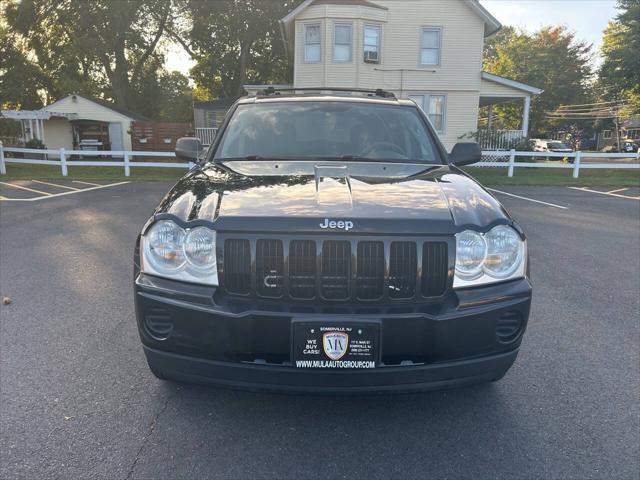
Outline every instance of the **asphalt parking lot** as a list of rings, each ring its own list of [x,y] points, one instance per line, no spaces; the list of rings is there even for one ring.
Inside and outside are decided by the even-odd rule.
[[[130,183],[33,202],[0,202],[0,295],[11,297],[12,304],[0,307],[0,478],[8,478],[448,478],[568,478],[637,479],[640,475],[640,202],[637,188],[606,195],[611,189],[576,190],[565,187],[501,187],[495,194],[528,232],[534,292],[532,315],[517,362],[501,382],[469,388],[420,394],[364,397],[326,397],[270,395],[186,385],[167,384],[155,379],[148,371],[135,327],[132,288],[132,249],[139,229],[169,185],[162,183]]]

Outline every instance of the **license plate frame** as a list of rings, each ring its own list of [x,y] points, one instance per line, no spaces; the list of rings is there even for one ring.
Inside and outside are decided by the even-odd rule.
[[[378,320],[351,320],[347,319],[335,321],[295,319],[291,323],[291,355],[292,363],[295,368],[318,370],[345,370],[374,369],[380,366],[382,321]],[[346,337],[346,351],[340,356],[342,344]]]

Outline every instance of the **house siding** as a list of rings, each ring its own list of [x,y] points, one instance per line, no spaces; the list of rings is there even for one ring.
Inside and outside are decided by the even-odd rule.
[[[44,130],[44,142],[47,149],[58,149],[63,148],[67,150],[73,150],[73,135],[71,123],[65,119],[50,119],[43,122]],[[49,155],[53,158],[58,158],[60,155]]]
[[[302,87],[384,88],[403,98],[413,95],[437,93],[446,95],[445,129],[441,137],[447,148],[452,148],[461,135],[477,130],[478,103],[481,87],[482,53],[485,27],[482,19],[461,0],[375,0],[376,4],[387,9],[382,9],[359,5],[343,5],[327,4],[311,5],[295,18],[294,67],[294,86]],[[420,66],[421,31],[422,27],[437,27],[441,29],[440,66]],[[351,23],[353,27],[352,62],[337,63],[332,60],[334,23]],[[381,60],[379,64],[366,64],[363,60],[363,27],[370,23],[381,25]],[[316,63],[304,63],[304,24],[317,23],[321,24],[322,40],[321,62]]]
[[[507,97],[525,97],[531,95],[527,93],[520,90],[485,79],[482,79],[481,83],[480,92],[481,96],[493,96],[498,97],[502,96]]]

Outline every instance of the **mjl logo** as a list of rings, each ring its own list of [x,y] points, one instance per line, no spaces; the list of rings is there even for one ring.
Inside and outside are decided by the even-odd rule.
[[[320,228],[325,229],[342,229],[348,231],[354,227],[353,221],[336,221],[325,218],[323,223],[319,224]]]

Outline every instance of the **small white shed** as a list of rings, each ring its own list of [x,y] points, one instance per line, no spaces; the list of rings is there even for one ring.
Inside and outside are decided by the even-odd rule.
[[[58,117],[49,119],[44,122],[44,136],[47,148],[56,149],[61,148],[79,150],[132,150],[131,131],[131,122],[137,120],[144,121],[148,119],[122,108],[100,99],[85,96],[78,94],[71,94],[45,107],[40,110],[60,113],[73,114],[73,120]]]

